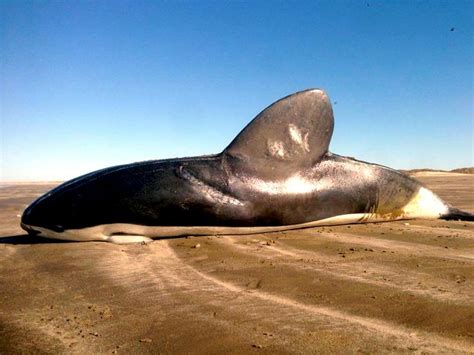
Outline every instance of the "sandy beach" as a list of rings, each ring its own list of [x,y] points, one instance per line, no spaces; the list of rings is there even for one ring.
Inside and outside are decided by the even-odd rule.
[[[146,245],[119,245],[97,242],[77,243],[57,242],[26,236],[18,225],[24,207],[56,184],[8,183],[0,189],[0,353],[317,353],[471,353],[474,348],[474,223],[455,221],[431,221],[415,220],[384,223],[315,228],[247,236],[197,237],[162,239]],[[442,173],[419,174],[414,176],[456,207],[474,212],[474,175]]]

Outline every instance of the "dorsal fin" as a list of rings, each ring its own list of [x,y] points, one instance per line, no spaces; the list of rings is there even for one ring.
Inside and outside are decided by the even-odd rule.
[[[239,167],[263,177],[272,178],[279,178],[291,175],[295,172],[312,166],[320,160],[327,153],[333,130],[334,123],[332,108],[328,97],[323,90],[315,89],[310,89],[293,94],[277,101],[268,107],[259,114],[243,129],[223,152],[226,159],[232,159]]]

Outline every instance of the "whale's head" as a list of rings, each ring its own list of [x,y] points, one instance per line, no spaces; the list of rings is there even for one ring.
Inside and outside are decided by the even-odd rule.
[[[104,193],[107,182],[93,184],[103,174],[103,170],[92,174],[88,174],[64,183],[48,192],[36,200],[27,207],[23,213],[21,220],[21,227],[31,235],[35,235],[53,237],[64,240],[68,230],[75,229],[79,229],[100,223],[105,213],[98,213],[104,209],[104,202],[105,198]]]
[[[39,198],[27,207],[23,213],[21,220],[21,227],[31,235],[42,235],[46,230],[56,233],[63,233],[65,229],[70,227],[71,223],[81,214],[78,208],[76,192],[61,186],[52,190]]]
[[[104,234],[104,228],[112,224],[121,223],[150,224],[150,216],[155,217],[157,212],[152,200],[149,204],[144,203],[156,197],[159,192],[159,184],[155,185],[155,181],[162,182],[160,171],[156,172],[154,168],[154,162],[148,162],[144,164],[134,164],[111,167],[87,174],[64,183],[40,197],[24,210],[21,220],[21,227],[32,235],[67,240],[104,240],[108,236]],[[143,183],[144,170],[143,165],[149,168],[147,184]]]

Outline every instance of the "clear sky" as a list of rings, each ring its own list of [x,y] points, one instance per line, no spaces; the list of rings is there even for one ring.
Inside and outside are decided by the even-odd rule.
[[[0,1],[0,7],[1,180],[63,180],[107,166],[143,160],[217,153],[260,111],[274,101],[293,92],[312,87],[324,88],[333,100],[336,126],[330,148],[333,152],[397,168],[426,167],[448,169],[473,165],[473,1],[247,1],[243,2],[199,1]]]

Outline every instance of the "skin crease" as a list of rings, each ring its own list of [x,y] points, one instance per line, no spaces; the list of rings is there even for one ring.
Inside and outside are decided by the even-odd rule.
[[[260,113],[233,141],[222,153],[209,156],[141,162],[104,169],[67,182],[41,197],[25,210],[21,225],[30,232],[61,239],[61,233],[69,231],[67,239],[74,238],[74,230],[79,241],[88,237],[76,231],[97,226],[115,225],[118,230],[102,227],[96,230],[103,234],[107,230],[109,234],[142,234],[152,236],[175,235],[188,232],[230,231],[239,234],[238,228],[271,227],[275,230],[287,226],[297,226],[324,220],[331,224],[407,218],[438,218],[448,211],[448,206],[414,179],[389,168],[339,156],[328,151],[334,123],[329,98],[322,90],[312,89],[293,94],[278,101]],[[417,205],[424,206],[426,211],[417,210]],[[351,214],[351,218],[335,218]]]

